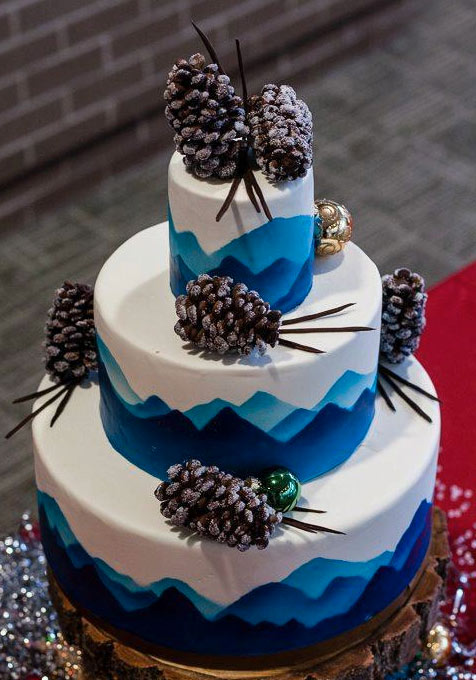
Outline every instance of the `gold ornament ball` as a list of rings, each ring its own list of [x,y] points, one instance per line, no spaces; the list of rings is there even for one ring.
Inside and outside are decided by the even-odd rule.
[[[334,201],[327,199],[317,199],[314,205],[315,229],[315,250],[316,254],[321,256],[335,254],[341,251],[346,243],[351,239],[353,222],[352,216],[346,207]]]
[[[445,625],[438,623],[429,632],[424,652],[426,657],[438,666],[444,666],[448,661],[451,655],[452,649],[452,640],[450,631]]]

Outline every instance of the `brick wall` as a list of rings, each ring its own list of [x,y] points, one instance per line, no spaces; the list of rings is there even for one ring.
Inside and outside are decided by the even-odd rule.
[[[175,56],[187,56],[199,48],[199,42],[190,25],[190,18],[195,19],[209,33],[223,61],[232,72],[235,64],[233,36],[237,35],[242,39],[247,65],[252,74],[254,65],[272,60],[277,79],[289,71],[294,52],[287,49],[314,35],[317,41],[325,27],[334,26],[374,4],[385,4],[385,0],[230,0],[3,0],[0,4],[0,187],[88,144],[149,115],[162,107],[161,93],[166,75]]]

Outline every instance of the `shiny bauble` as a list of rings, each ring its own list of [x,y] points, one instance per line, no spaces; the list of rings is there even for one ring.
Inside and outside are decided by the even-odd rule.
[[[314,227],[315,253],[320,256],[336,254],[342,250],[345,244],[351,239],[352,233],[353,220],[349,211],[342,205],[327,199],[317,199],[314,205]]]
[[[284,513],[290,511],[296,506],[301,494],[301,484],[295,475],[285,468],[278,468],[265,471],[260,477],[261,488],[268,498],[268,503],[276,510]]]
[[[444,666],[448,662],[452,652],[452,640],[450,630],[445,625],[438,623],[430,630],[424,650],[424,655],[438,667]]]

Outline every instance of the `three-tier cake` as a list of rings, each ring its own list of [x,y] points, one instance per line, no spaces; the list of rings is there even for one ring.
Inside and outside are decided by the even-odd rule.
[[[42,539],[51,573],[67,597],[87,618],[130,647],[171,662],[209,668],[247,669],[288,666],[343,647],[375,630],[399,605],[422,569],[431,537],[431,511],[439,442],[438,404],[414,392],[429,418],[420,418],[403,402],[394,413],[377,393],[380,340],[382,283],[375,264],[352,242],[328,258],[317,256],[313,172],[302,140],[310,135],[308,117],[287,91],[269,85],[241,112],[226,75],[196,57],[178,62],[168,81],[168,117],[175,130],[177,149],[169,163],[169,221],[141,231],[121,246],[103,266],[94,289],[94,313],[99,359],[98,381],[92,373],[74,392],[60,419],[50,428],[51,413],[46,409],[34,420],[33,431]],[[204,502],[200,523],[188,526],[179,498],[168,517],[153,493],[170,468],[193,458],[249,483],[246,497],[238,490],[227,525],[220,517],[222,505],[212,503],[203,484],[200,498],[183,495],[184,507]],[[195,328],[189,341],[178,335],[176,304],[193,292],[189,284],[205,274],[244,284],[270,304],[260,310],[281,310],[274,343],[264,347],[256,321],[234,322],[239,309],[227,294],[203,301],[206,317],[198,304],[185,319]],[[301,485],[299,506],[266,509],[266,521],[275,510],[276,528],[260,543],[252,538],[257,515],[248,499],[260,496],[259,479],[270,470],[288,471]],[[432,393],[430,377],[412,356],[395,369],[400,376]],[[340,532],[301,530],[303,522]],[[281,117],[274,128],[265,126],[277,110]],[[246,344],[239,344],[246,325]],[[295,130],[301,135],[293,148]],[[218,518],[215,533],[210,519]],[[213,314],[220,320],[211,328]]]

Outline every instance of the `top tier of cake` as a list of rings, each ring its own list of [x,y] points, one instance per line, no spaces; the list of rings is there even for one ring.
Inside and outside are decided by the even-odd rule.
[[[269,221],[262,210],[258,213],[249,198],[244,183],[241,182],[229,208],[217,223],[216,216],[223,204],[230,189],[230,183],[217,180],[200,180],[187,171],[181,156],[175,151],[170,162],[168,183],[169,199],[170,273],[171,290],[176,296],[184,293],[187,282],[203,273],[226,275],[256,291],[276,309],[286,312],[300,304],[309,293],[312,281],[313,243],[313,211],[314,189],[312,168],[302,179],[274,184],[269,182],[261,171],[254,171],[254,176],[264,195],[273,219]]]

